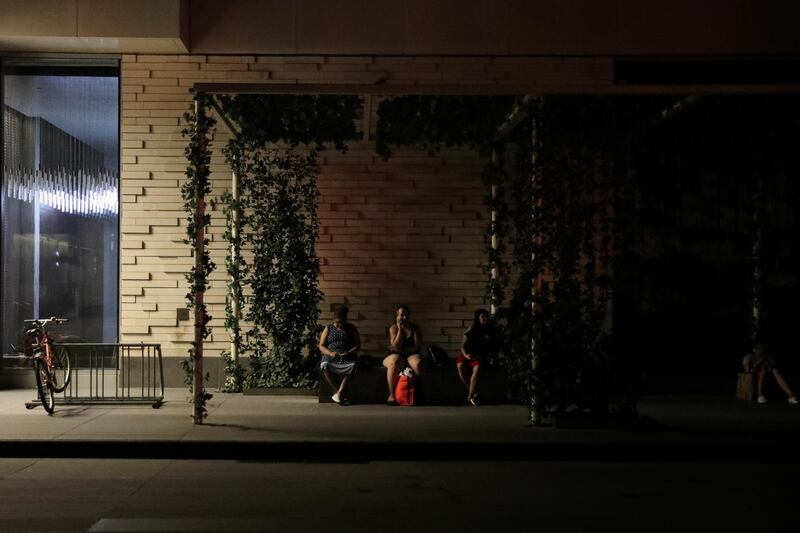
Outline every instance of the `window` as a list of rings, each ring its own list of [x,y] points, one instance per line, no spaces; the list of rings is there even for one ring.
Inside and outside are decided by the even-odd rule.
[[[69,341],[116,342],[118,334],[119,152],[119,62],[74,60],[50,61],[7,59],[2,63],[2,190],[0,196],[0,262],[2,266],[0,285],[0,346],[6,355],[19,345],[25,319],[54,316],[67,317],[71,322],[62,331],[72,336]]]

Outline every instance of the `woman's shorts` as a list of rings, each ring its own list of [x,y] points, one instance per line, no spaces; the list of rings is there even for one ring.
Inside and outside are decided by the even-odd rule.
[[[463,365],[465,364],[471,367],[476,367],[480,366],[480,359],[475,358],[471,359],[467,359],[463,354],[460,354],[456,360],[456,365]]]
[[[355,374],[358,368],[356,360],[342,360],[338,358],[323,356],[320,365],[320,370],[324,372],[328,372],[339,375],[348,375]]]

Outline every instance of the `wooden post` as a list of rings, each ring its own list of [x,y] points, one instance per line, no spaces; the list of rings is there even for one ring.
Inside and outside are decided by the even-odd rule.
[[[194,312],[195,329],[194,334],[193,418],[195,424],[203,425],[204,406],[203,353],[205,322],[205,316],[204,297],[205,287],[201,286],[195,293]],[[196,223],[195,238],[195,281],[205,278],[203,259],[205,251],[205,195],[202,180],[197,180],[195,192],[195,219]],[[195,106],[196,126],[201,123],[205,113],[205,109],[200,100],[195,98]],[[207,140],[205,132],[199,132],[202,134],[198,141],[203,153]],[[197,172],[201,174],[208,169],[197,168]]]

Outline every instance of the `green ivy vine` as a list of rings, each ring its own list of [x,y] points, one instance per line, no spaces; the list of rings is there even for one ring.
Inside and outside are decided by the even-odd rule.
[[[244,350],[244,338],[240,324],[242,318],[241,305],[245,301],[243,283],[249,273],[249,265],[242,257],[241,253],[247,241],[246,235],[243,231],[246,221],[247,203],[247,198],[238,194],[236,199],[231,191],[225,191],[220,198],[226,223],[223,237],[231,246],[231,252],[226,255],[225,261],[228,278],[227,288],[225,329],[230,332],[232,343],[239,354]],[[225,379],[222,392],[242,392],[247,374],[239,360],[234,358],[230,352],[222,351],[224,365]],[[233,172],[238,176],[243,176],[246,167],[242,162],[242,156],[238,149],[238,143],[229,143],[222,150]],[[239,302],[238,308],[234,309],[233,301]]]
[[[487,277],[486,295],[490,303],[494,303],[497,308],[496,312],[500,316],[504,315],[503,304],[506,298],[506,292],[509,281],[509,265],[506,258],[507,246],[506,247],[509,221],[506,206],[508,202],[507,196],[508,192],[506,185],[509,178],[505,169],[500,146],[494,149],[498,161],[491,161],[484,169],[482,176],[483,182],[487,189],[487,193],[484,197],[484,202],[489,214],[484,245],[487,261],[483,266],[483,270]],[[497,272],[495,277],[491,276],[493,271]],[[497,245],[493,247],[493,239]]]
[[[317,210],[316,155],[330,143],[338,150],[346,151],[346,140],[358,138],[356,120],[361,110],[361,98],[352,96],[317,95],[224,95],[219,98],[223,112],[240,126],[240,132],[223,150],[228,163],[239,178],[239,200],[229,193],[221,195],[227,226],[225,237],[232,247],[253,253],[250,261],[230,253],[226,260],[229,294],[243,303],[246,291],[249,298],[238,316],[232,309],[230,296],[226,308],[226,326],[239,353],[248,355],[250,362],[248,373],[226,353],[226,390],[237,391],[243,387],[310,387],[315,383],[316,339],[318,332],[319,304],[323,296],[318,285],[319,261],[314,247],[320,231]],[[243,334],[241,321],[252,326]]]
[[[215,120],[202,111],[210,104],[209,96],[202,94],[195,94],[193,107],[183,117],[187,125],[182,131],[183,136],[190,139],[184,153],[189,163],[186,169],[187,179],[181,189],[187,220],[186,230],[187,238],[184,242],[191,245],[196,258],[195,264],[186,276],[190,288],[186,296],[188,308],[195,310],[201,321],[194,326],[199,333],[193,341],[186,360],[180,362],[185,374],[185,381],[189,386],[194,406],[194,421],[199,425],[207,415],[206,401],[210,396],[205,390],[201,383],[196,383],[194,378],[195,368],[201,361],[201,343],[212,333],[208,325],[211,319],[202,298],[209,286],[209,276],[215,268],[215,264],[211,261],[207,246],[208,238],[198,239],[198,230],[204,231],[210,224],[210,215],[205,212],[205,197],[211,192],[210,173],[211,151],[209,147]],[[201,111],[195,113],[195,103]]]
[[[527,99],[529,119],[518,123],[502,140],[497,138],[498,128],[520,100],[504,97],[412,96],[383,101],[378,112],[376,151],[387,158],[391,153],[390,145],[420,145],[435,149],[442,146],[467,145],[488,153],[491,148],[506,147],[504,157],[487,164],[483,182],[497,194],[484,197],[487,211],[497,213],[498,219],[486,227],[487,274],[495,267],[499,277],[487,281],[487,300],[500,303],[496,320],[505,340],[505,358],[512,387],[524,393],[533,423],[543,423],[545,411],[559,411],[572,406],[597,412],[607,409],[609,374],[612,370],[607,310],[613,294],[610,274],[616,232],[614,203],[622,181],[617,179],[625,143],[631,140],[632,134],[622,140],[613,130],[623,125],[625,133],[635,132],[632,110],[621,108],[619,102],[600,97]],[[497,250],[490,245],[493,234],[500,241]],[[506,169],[506,159],[514,159],[513,172]]]

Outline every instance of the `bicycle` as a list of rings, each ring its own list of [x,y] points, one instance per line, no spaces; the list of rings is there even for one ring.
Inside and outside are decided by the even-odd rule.
[[[48,319],[32,319],[23,321],[31,326],[25,333],[25,345],[31,347],[31,354],[33,358],[36,383],[40,401],[48,414],[54,413],[55,393],[63,392],[69,384],[71,377],[71,363],[68,348],[52,344],[53,340],[46,328],[47,324],[65,324],[69,319],[52,317]]]

